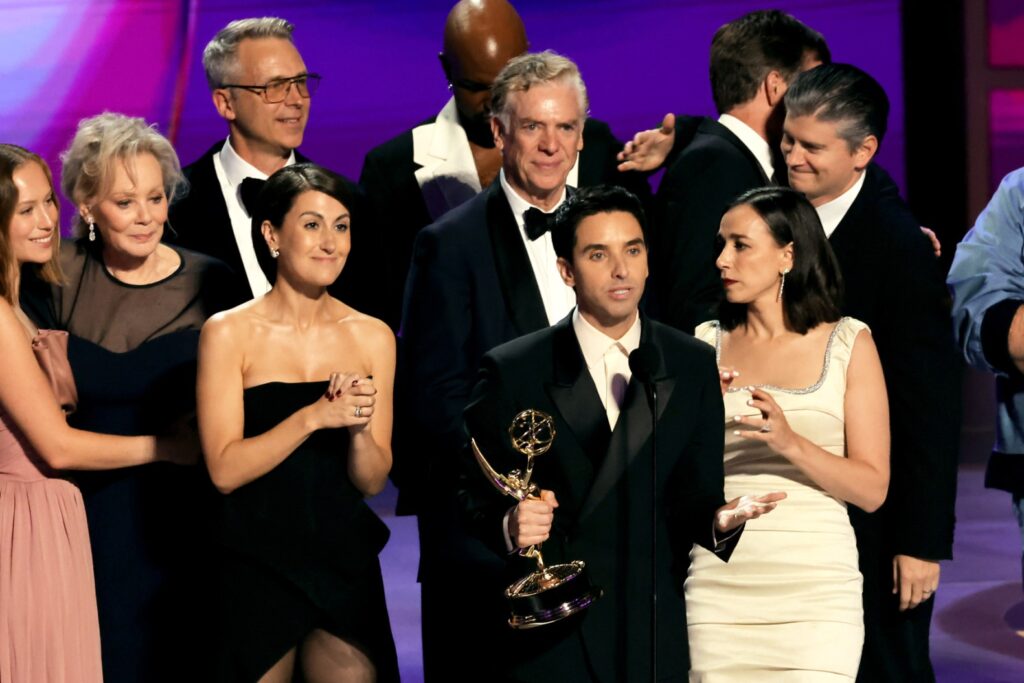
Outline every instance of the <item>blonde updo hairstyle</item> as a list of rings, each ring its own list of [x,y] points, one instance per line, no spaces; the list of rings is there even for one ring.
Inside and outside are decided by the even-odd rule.
[[[61,155],[62,166],[61,187],[64,194],[76,207],[100,199],[109,191],[116,173],[117,164],[123,163],[130,179],[135,180],[135,160],[141,154],[149,153],[158,161],[162,173],[164,190],[169,204],[187,189],[187,182],[182,173],[179,160],[169,141],[143,119],[110,112],[81,120],[70,146]],[[88,226],[78,212],[73,221],[74,235],[83,236],[88,230]]]

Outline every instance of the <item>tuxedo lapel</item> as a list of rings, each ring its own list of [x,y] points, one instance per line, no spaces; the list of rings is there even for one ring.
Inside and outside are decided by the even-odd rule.
[[[645,451],[651,435],[651,416],[643,386],[633,377],[628,385],[624,405],[611,436],[607,454],[581,509],[580,520],[585,519],[611,491],[636,457]],[[647,320],[642,320],[641,344],[652,342],[659,351],[658,368],[654,375],[654,382],[658,397],[658,416],[659,421],[670,400],[675,386],[675,377],[667,374],[664,361],[660,354],[661,350]]]
[[[585,498],[593,480],[595,456],[601,456],[606,452],[610,437],[606,413],[585,363],[569,315],[556,325],[554,333],[554,380],[544,387],[586,457],[582,463],[562,463],[566,469],[575,468],[582,476],[569,476],[572,499],[581,503]]]
[[[486,217],[496,271],[508,314],[520,336],[549,326],[543,303],[517,223],[500,184],[496,182],[487,189]]]
[[[414,173],[429,214],[434,221],[451,209],[467,201],[481,191],[479,177],[467,137],[463,128],[459,125],[455,101],[452,97],[434,121],[412,129],[413,161],[419,167]]]

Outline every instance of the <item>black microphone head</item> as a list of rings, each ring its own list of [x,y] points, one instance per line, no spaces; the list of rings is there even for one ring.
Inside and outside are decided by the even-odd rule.
[[[653,375],[657,369],[660,361],[660,353],[653,343],[641,343],[629,356],[629,363],[630,369],[633,375],[638,381],[646,383],[652,381]]]

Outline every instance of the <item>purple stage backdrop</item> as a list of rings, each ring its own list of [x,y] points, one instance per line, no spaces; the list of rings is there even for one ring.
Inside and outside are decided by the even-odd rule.
[[[439,111],[449,95],[437,58],[449,1],[352,0],[348,1],[302,0],[290,2],[211,0],[0,0],[0,80],[5,86],[5,103],[0,114],[0,140],[25,145],[55,162],[80,118],[107,110],[145,117],[173,138],[183,164],[191,162],[227,131],[213,108],[199,58],[204,45],[227,21],[248,16],[281,15],[296,24],[295,40],[310,70],[325,76],[313,102],[303,151],[314,160],[356,179],[367,150]],[[549,1],[525,0],[515,3],[525,21],[533,49],[553,49],[577,61],[590,91],[593,115],[609,122],[621,139],[659,122],[665,112],[713,114],[706,63],[711,36],[719,25],[764,5],[749,0],[706,2],[691,0],[635,2],[625,0]],[[836,60],[857,64],[880,80],[893,102],[889,133],[879,158],[901,184],[904,176],[902,78],[898,0],[795,0],[778,4],[826,36]]]

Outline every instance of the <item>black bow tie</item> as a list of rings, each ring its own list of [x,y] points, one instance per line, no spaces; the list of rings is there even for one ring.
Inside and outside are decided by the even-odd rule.
[[[267,181],[255,178],[244,178],[239,187],[239,192],[242,203],[247,212],[252,217],[259,204],[258,199],[263,187]]]
[[[564,217],[574,198],[576,190],[570,186],[565,186],[565,199],[557,209],[550,213],[546,213],[534,207],[528,209],[523,213],[524,229],[529,240],[534,241],[550,230]]]
[[[524,212],[523,216],[525,232],[529,240],[533,241],[541,237],[553,227],[556,221],[556,212],[546,213],[536,208],[532,207]]]

